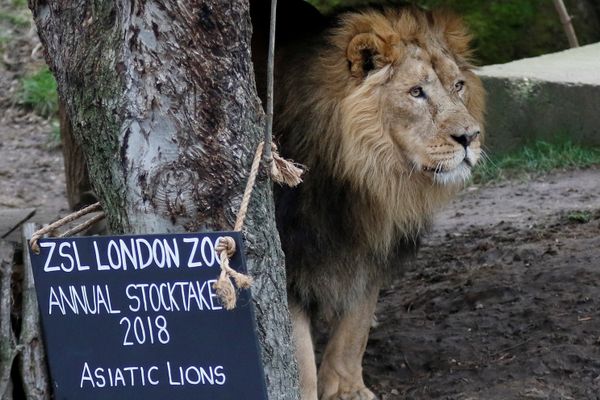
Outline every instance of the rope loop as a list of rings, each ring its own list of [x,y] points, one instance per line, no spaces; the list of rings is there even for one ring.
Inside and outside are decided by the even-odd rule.
[[[221,237],[219,241],[217,243],[215,247],[215,251],[216,250],[218,254],[222,254],[224,251],[226,256],[230,258],[235,254],[236,248],[235,240],[231,237],[229,236],[225,236],[227,237]]]
[[[40,254],[40,248],[38,242],[43,236],[67,224],[80,218],[85,215],[102,209],[101,204],[97,202],[78,211],[68,215],[65,217],[58,220],[35,232],[32,236],[29,242],[32,251],[36,254]],[[77,233],[89,227],[86,222],[78,226],[67,232],[71,234]],[[94,217],[96,222],[100,219],[104,218],[104,213],[101,217]]]
[[[235,240],[231,237],[221,237],[214,248],[218,253],[221,265],[221,272],[217,281],[213,285],[217,295],[220,299],[225,309],[230,310],[235,309],[237,300],[236,290],[232,282],[232,278],[238,288],[245,289],[249,288],[252,284],[253,280],[252,278],[239,272],[234,270],[230,265],[230,259],[235,253],[236,249]]]

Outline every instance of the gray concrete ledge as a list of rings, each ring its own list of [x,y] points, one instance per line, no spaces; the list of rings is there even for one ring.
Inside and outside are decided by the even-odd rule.
[[[487,147],[491,153],[500,153],[517,149],[526,143],[537,139],[551,140],[559,136],[569,136],[574,142],[586,145],[600,146],[600,43],[579,48],[505,64],[482,67],[479,72],[488,93],[487,120]]]

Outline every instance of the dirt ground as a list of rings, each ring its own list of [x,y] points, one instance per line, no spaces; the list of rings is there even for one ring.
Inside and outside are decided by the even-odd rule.
[[[382,292],[377,312],[378,325],[372,329],[365,358],[365,380],[382,399],[457,399],[505,400],[516,399],[600,399],[600,177],[600,168],[577,171],[564,171],[524,181],[513,181],[491,186],[468,188],[440,214],[432,231],[425,239],[419,256],[407,269],[405,274]],[[52,141],[50,122],[21,109],[15,103],[14,94],[23,71],[40,62],[35,35],[30,33],[21,42],[13,43],[0,61],[0,208],[37,207],[36,222],[48,222],[67,212],[61,151],[56,142]]]
[[[507,182],[499,186],[469,188],[440,215],[433,231],[427,238],[417,259],[402,278],[395,281],[392,287],[383,291],[377,311],[378,325],[372,331],[365,358],[366,381],[383,399],[575,399],[600,399],[600,211],[600,169],[556,173],[523,182]]]
[[[0,208],[26,208],[33,207],[37,209],[37,220],[44,222],[54,218],[67,210],[62,154],[58,144],[51,139],[51,129],[49,121],[28,113],[13,109],[4,110],[0,117]]]
[[[44,64],[41,47],[35,31],[32,27],[10,24],[8,20],[0,18],[0,31],[4,40],[0,50],[0,208],[36,208],[37,221],[46,222],[56,217],[67,210],[62,154],[58,141],[53,135],[52,121],[38,116],[19,106],[20,79],[27,74],[36,71]],[[5,15],[14,15],[31,18],[26,10],[15,11],[10,2],[0,0],[0,14]]]

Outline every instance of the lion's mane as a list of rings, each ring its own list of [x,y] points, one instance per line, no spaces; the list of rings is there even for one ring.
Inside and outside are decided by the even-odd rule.
[[[385,84],[387,65],[404,56],[401,45],[390,46],[370,61],[381,66],[380,70],[361,79],[354,79],[347,52],[349,44],[356,35],[368,31],[382,38],[393,38],[394,43],[416,43],[425,51],[441,43],[445,44],[459,67],[464,71],[471,89],[466,106],[471,114],[483,124],[483,91],[479,79],[471,72],[469,43],[470,37],[458,18],[443,12],[430,13],[409,7],[398,10],[367,10],[342,15],[335,26],[327,31],[285,46],[278,53],[276,87],[275,133],[286,156],[307,166],[308,170],[304,183],[296,189],[281,189],[277,196],[278,225],[288,265],[288,281],[291,298],[309,310],[316,307],[328,314],[339,314],[352,305],[352,300],[363,293],[369,285],[379,283],[393,267],[401,263],[402,257],[415,251],[421,234],[429,225],[433,212],[457,190],[457,185],[437,185],[411,169],[410,164],[398,156],[397,147],[385,129],[386,109],[380,107],[376,89]]]

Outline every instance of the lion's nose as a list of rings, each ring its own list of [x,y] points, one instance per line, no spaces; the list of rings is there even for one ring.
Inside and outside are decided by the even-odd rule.
[[[464,133],[456,135],[451,135],[454,140],[460,144],[465,148],[467,148],[476,137],[480,134],[480,131],[477,127],[476,129],[472,129],[468,130]]]

